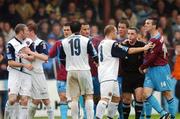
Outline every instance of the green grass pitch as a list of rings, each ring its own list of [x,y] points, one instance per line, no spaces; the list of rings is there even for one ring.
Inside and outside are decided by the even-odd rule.
[[[159,116],[157,115],[152,115],[151,119],[159,119]],[[35,117],[37,118],[33,118],[36,119],[49,119],[46,117]],[[180,119],[180,113],[176,115],[176,119]],[[130,118],[128,119],[135,119],[134,116],[130,116]],[[62,119],[60,117],[56,117],[55,119]],[[116,119],[117,119],[117,117],[113,118]],[[104,119],[108,119],[106,118],[104,117]],[[72,118],[67,118],[70,119]]]

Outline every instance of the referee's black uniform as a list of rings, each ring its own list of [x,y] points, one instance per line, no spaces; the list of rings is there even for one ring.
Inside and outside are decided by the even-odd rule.
[[[143,58],[144,52],[139,52],[141,53],[131,54],[127,54],[124,58],[123,57],[121,62],[123,73],[122,78],[123,76],[122,88],[122,92],[125,93],[134,93],[134,90],[139,87],[143,87],[144,80],[145,76],[144,75],[140,73],[138,68],[139,68],[142,63],[143,65]],[[135,41],[137,42],[133,45],[128,44],[130,43],[128,43],[123,46],[132,47],[142,47],[146,44],[145,43],[140,41]]]

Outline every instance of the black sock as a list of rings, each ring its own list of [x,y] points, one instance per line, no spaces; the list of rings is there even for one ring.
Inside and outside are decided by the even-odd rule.
[[[140,102],[136,101],[135,104],[135,115],[136,115],[135,119],[139,119],[141,115],[143,107],[143,102]]]
[[[128,119],[130,112],[130,108],[131,110],[130,104],[123,103],[123,113],[124,119]]]

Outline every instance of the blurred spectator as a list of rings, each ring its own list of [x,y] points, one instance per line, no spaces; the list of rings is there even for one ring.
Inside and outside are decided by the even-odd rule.
[[[125,13],[124,13],[122,9],[119,8],[115,10],[115,12],[114,17],[117,23],[122,20],[125,19],[127,19],[127,17]]]
[[[130,8],[126,8],[128,9],[125,9],[125,13],[127,17],[128,23],[129,21],[129,26],[132,27],[136,27],[137,23],[137,17],[136,16]]]
[[[45,20],[44,20],[40,22],[39,27],[38,37],[43,40],[47,41],[47,37],[49,33],[49,28],[50,30],[48,22]]]
[[[145,43],[149,42],[148,41],[147,32],[146,33],[145,28],[143,24],[140,28],[140,31],[138,35],[138,40],[143,41]]]
[[[7,65],[7,61],[5,53],[5,43],[6,45],[5,40],[3,36],[0,36],[0,79],[7,79],[8,77]]]
[[[180,31],[180,14],[178,14],[175,20],[175,22],[172,26],[173,33],[175,31]]]
[[[46,10],[49,15],[53,12],[54,12],[57,17],[58,20],[61,16],[60,4],[59,0],[50,0],[50,4],[49,2],[46,8]]]
[[[12,1],[12,3],[9,3],[8,6],[8,11],[6,15],[5,13],[5,20],[8,20],[12,26],[13,29],[18,23],[22,23],[22,19],[18,12],[16,10],[15,5]]]
[[[54,39],[58,40],[62,38],[62,35],[63,37],[61,30],[62,32],[61,25],[60,27],[59,23],[55,23],[54,25],[53,23],[52,30],[52,31],[49,36],[52,34],[55,38]]]
[[[4,16],[7,12],[7,8],[6,1],[4,0],[0,0],[0,20],[3,20]]]
[[[111,18],[110,18],[108,23],[109,25],[113,25],[116,26],[116,22],[115,19]]]
[[[173,43],[174,41],[175,43],[180,41],[180,30],[176,30],[174,33]]]
[[[169,15],[171,8],[171,7],[167,0],[156,0],[152,6],[153,8],[154,6],[159,16],[165,15]]]
[[[25,23],[27,19],[32,17],[34,13],[34,11],[31,5],[32,4],[27,3],[26,0],[19,0],[19,1],[16,5],[16,9],[18,13],[19,13],[22,18]]]
[[[43,20],[48,19],[48,14],[46,13],[44,4],[40,4],[37,11],[36,12],[33,16],[34,21],[38,23],[39,21]]]
[[[80,16],[79,21],[81,24],[86,22],[84,18],[82,16],[81,18]]]
[[[172,8],[178,10],[178,13],[180,13],[180,0],[174,0],[172,6]]]
[[[159,20],[159,23],[162,30],[162,33],[167,36],[167,40],[168,40],[170,46],[173,46],[172,37],[173,39],[172,27],[171,29],[170,23],[166,16],[161,16]]]
[[[3,37],[4,36],[0,36],[0,80],[7,80],[8,76],[7,65],[7,61],[5,53],[5,41]],[[0,106],[1,110],[0,108],[1,113],[0,111],[1,115],[0,116],[2,116],[3,118],[5,107],[5,106],[7,99],[7,89],[6,91],[2,90],[0,90],[0,102],[1,108]]]
[[[15,32],[11,26],[11,24],[10,23],[5,21],[4,24],[3,31],[3,35],[5,39],[5,41],[6,43],[15,36]]]
[[[92,4],[93,8],[92,6],[94,16],[96,21],[98,24],[101,23],[102,23],[104,13],[103,12],[103,5],[102,0],[92,0],[92,2],[93,6]]]
[[[171,13],[170,21],[172,25],[176,24],[176,20],[178,15],[178,10],[174,9],[173,9]]]
[[[95,25],[91,25],[90,32],[90,36],[93,37],[99,36],[99,30],[98,26],[94,24]]]
[[[48,21],[50,25],[52,25],[58,22],[59,20],[57,15],[55,11],[51,11],[49,15],[49,17]]]
[[[95,17],[93,13],[93,10],[90,8],[89,8],[85,10],[85,13],[84,18],[87,23],[91,25],[92,24],[96,23]]]
[[[136,12],[137,20],[138,24],[137,22],[137,26],[141,26],[145,20],[152,12],[152,10],[147,3],[142,4],[144,3],[141,3],[137,4],[135,8]]]
[[[64,15],[64,16],[69,17],[67,18],[71,21],[74,21],[71,19],[75,19],[71,17],[76,17],[76,19],[79,19],[80,17],[80,13],[77,8],[76,4],[74,2],[70,2],[68,5],[68,9]]]
[[[60,25],[63,26],[67,23],[68,23],[68,21],[67,17],[63,16],[62,16],[60,20]]]
[[[40,6],[41,2],[40,4],[40,0],[34,0],[32,1],[31,2],[33,10],[34,8],[35,13],[39,11],[38,10]]]

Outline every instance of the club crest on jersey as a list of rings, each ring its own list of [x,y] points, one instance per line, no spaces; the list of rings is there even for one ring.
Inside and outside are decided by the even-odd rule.
[[[29,47],[30,43],[29,40],[28,42],[27,40],[26,43]]]

